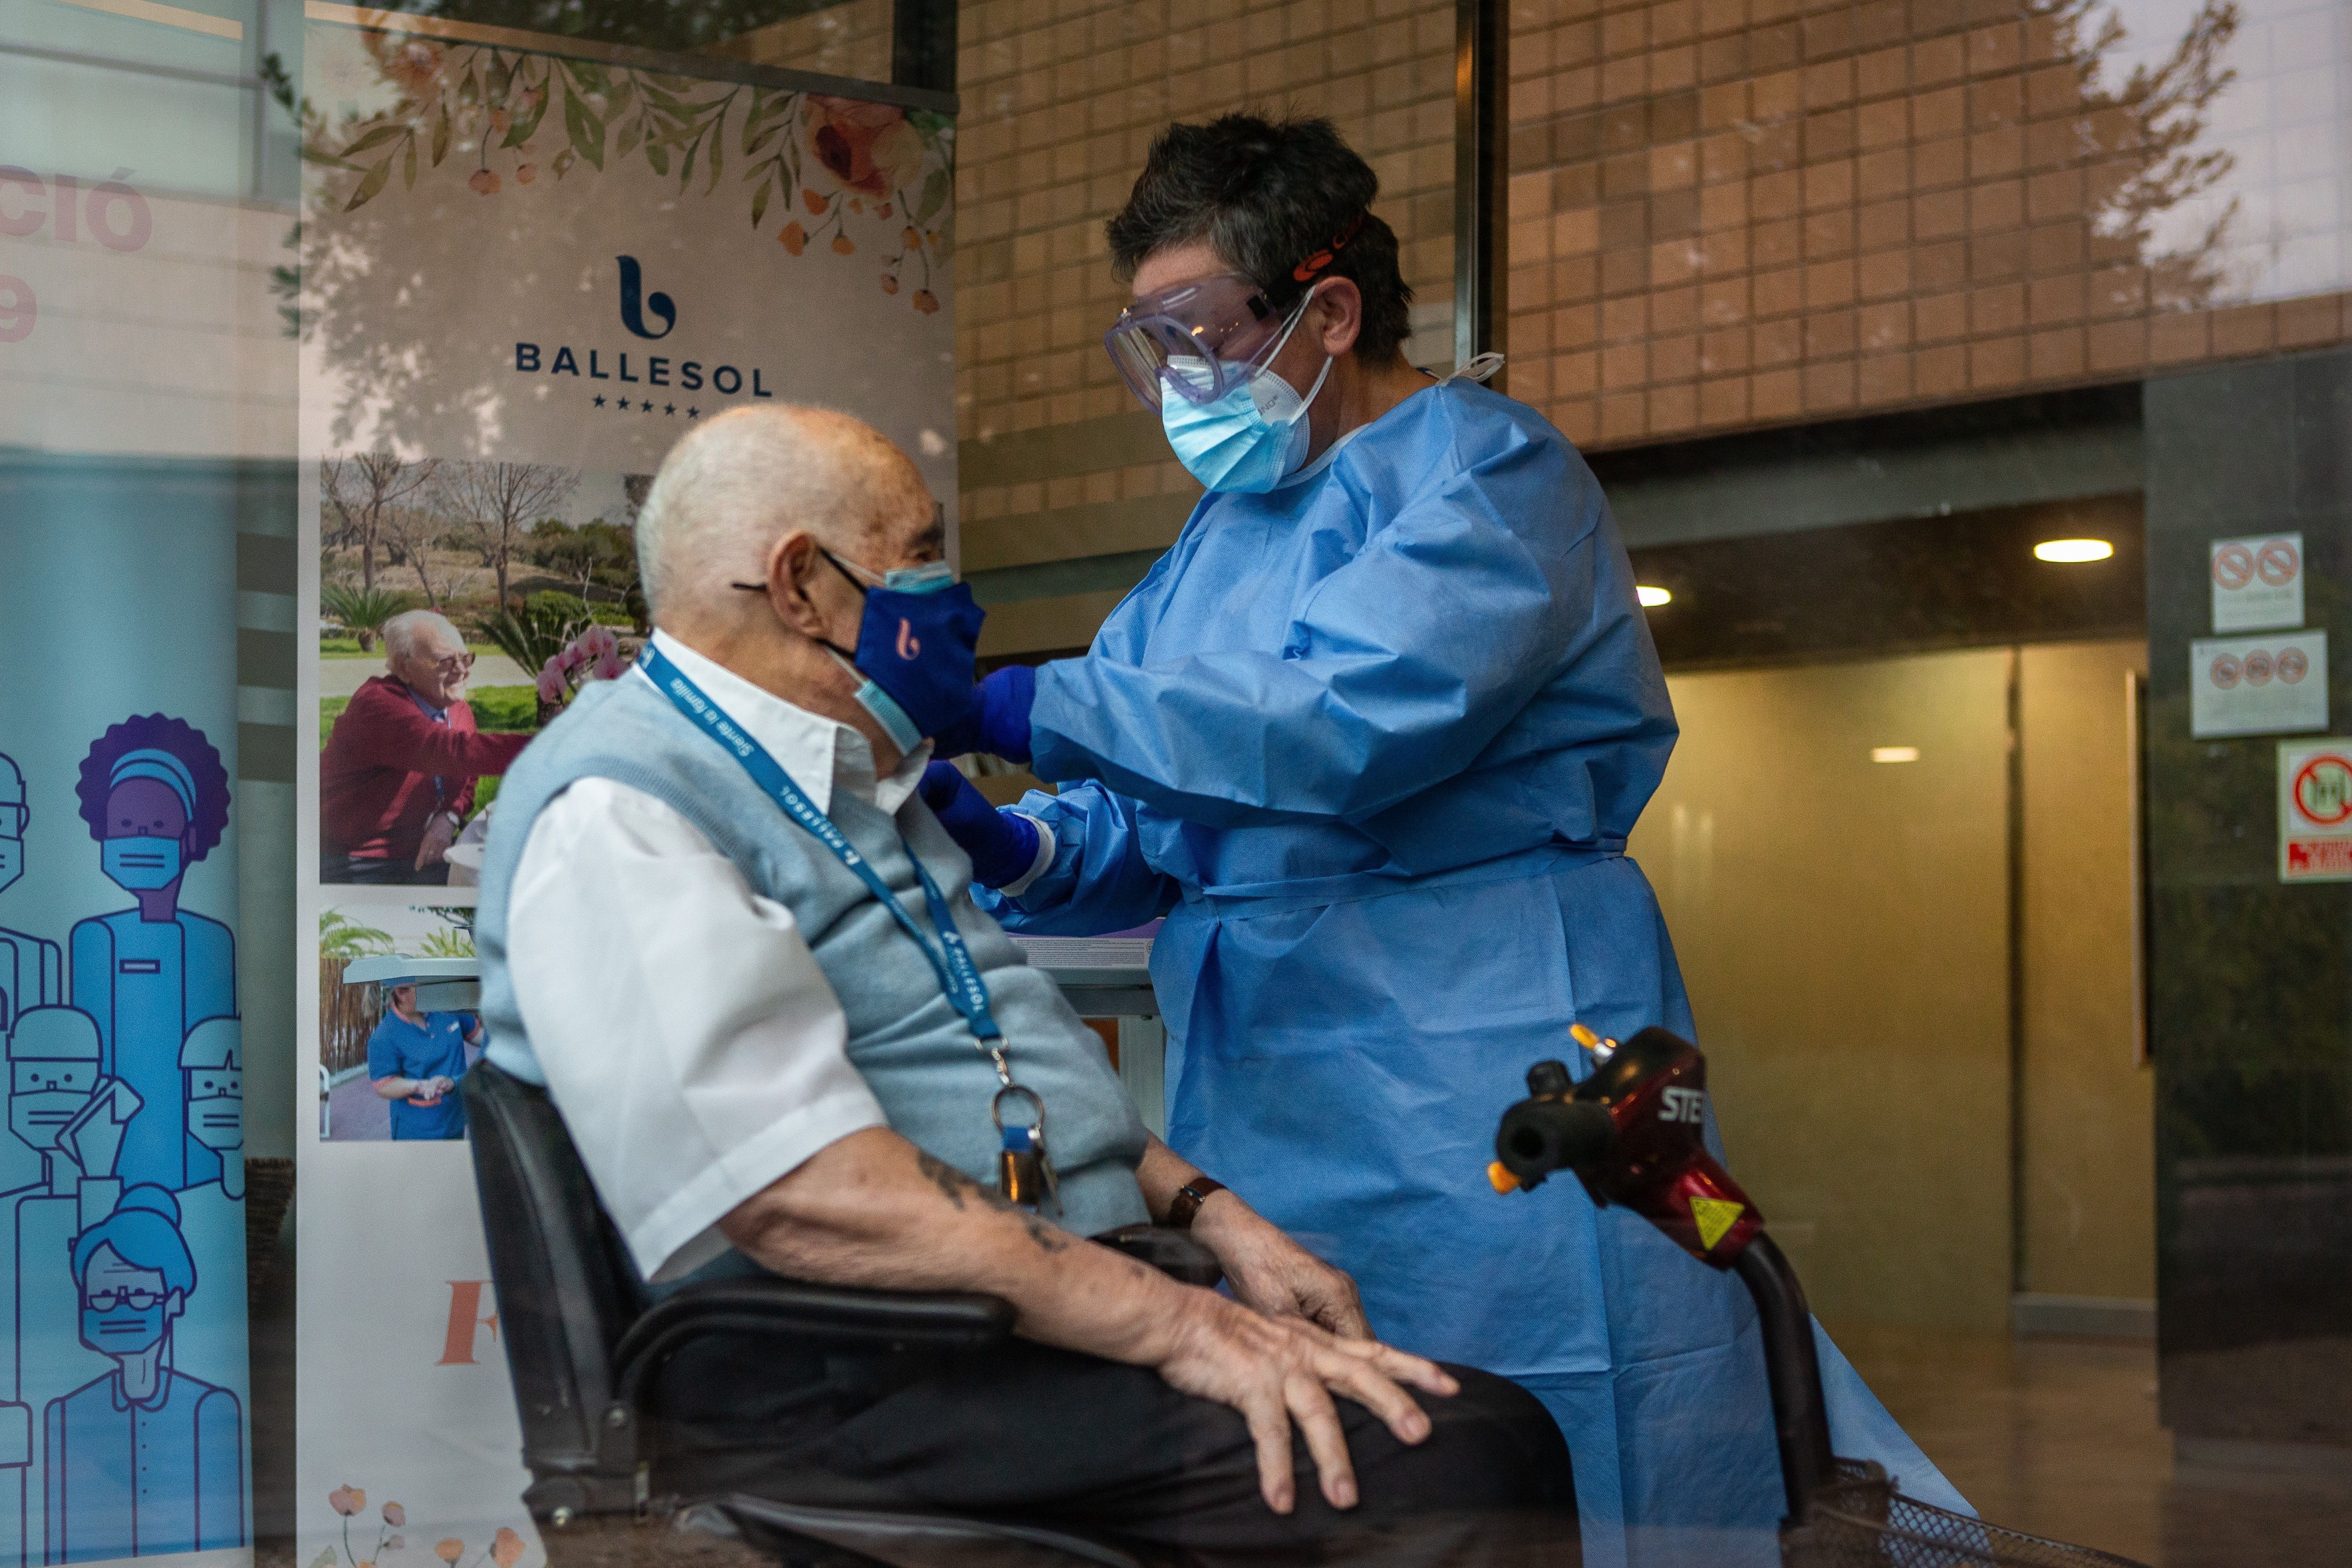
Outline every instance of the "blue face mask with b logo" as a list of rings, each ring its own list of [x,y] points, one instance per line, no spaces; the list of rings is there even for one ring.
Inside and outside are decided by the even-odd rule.
[[[827,643],[834,656],[863,679],[856,698],[902,751],[910,753],[925,739],[966,716],[976,680],[977,637],[985,616],[967,584],[957,583],[945,561],[884,573],[880,586],[872,586],[828,550],[824,557],[866,595],[858,639],[854,653]]]

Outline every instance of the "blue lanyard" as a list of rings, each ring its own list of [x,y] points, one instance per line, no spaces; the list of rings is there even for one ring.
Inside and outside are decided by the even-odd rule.
[[[920,882],[939,941],[929,939],[877,873],[835,825],[800,792],[781,765],[671,662],[648,643],[640,658],[641,668],[678,709],[734,756],[757,784],[796,823],[825,845],[843,864],[855,873],[924,953],[950,1002],[964,1019],[1006,1083],[1012,1082],[1003,1058],[1001,1028],[994,1022],[985,985],[953,920],[946,900],[909,845],[907,852]]]

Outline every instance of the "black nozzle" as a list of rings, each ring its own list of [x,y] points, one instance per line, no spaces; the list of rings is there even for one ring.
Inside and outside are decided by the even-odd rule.
[[[1571,1084],[1569,1070],[1563,1062],[1554,1060],[1538,1061],[1527,1072],[1527,1083],[1531,1096],[1564,1096],[1570,1092]]]
[[[1496,1135],[1496,1155],[1502,1166],[1525,1185],[1533,1185],[1553,1171],[1589,1166],[1607,1155],[1614,1141],[1614,1125],[1608,1109],[1596,1103],[1553,1098],[1536,1098],[1519,1103],[1505,1113]]]

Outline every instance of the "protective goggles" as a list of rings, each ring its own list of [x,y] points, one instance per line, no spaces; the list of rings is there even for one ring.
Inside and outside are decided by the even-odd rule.
[[[1273,353],[1285,324],[1254,280],[1235,273],[1200,278],[1134,301],[1105,336],[1106,347],[1126,384],[1147,407],[1160,408],[1167,387],[1193,403],[1213,403]],[[1290,314],[1305,308],[1303,298]]]
[[[1291,271],[1292,281],[1310,286],[1286,316],[1279,318],[1257,284],[1245,275],[1227,273],[1199,279],[1133,301],[1105,337],[1106,347],[1123,379],[1146,407],[1160,408],[1164,388],[1171,386],[1187,401],[1199,404],[1213,402],[1271,358],[1283,340],[1284,329],[1304,311],[1318,278],[1363,228],[1369,211],[1358,213],[1326,246],[1303,258]]]

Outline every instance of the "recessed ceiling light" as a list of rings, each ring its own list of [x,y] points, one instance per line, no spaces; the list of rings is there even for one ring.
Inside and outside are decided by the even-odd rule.
[[[2056,563],[2084,563],[2107,559],[2114,555],[2114,546],[2107,540],[2093,538],[2063,538],[2044,541],[2035,545],[2033,554],[2041,560]]]
[[[1886,764],[1911,763],[1919,760],[1920,751],[1917,747],[1874,747],[1870,753],[1873,763]]]
[[[1660,586],[1640,584],[1637,588],[1637,598],[1643,608],[1655,608],[1664,606],[1671,602],[1673,596],[1669,590]]]

